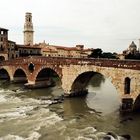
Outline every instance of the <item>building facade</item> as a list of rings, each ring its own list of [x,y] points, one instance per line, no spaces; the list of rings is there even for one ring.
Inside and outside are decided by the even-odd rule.
[[[8,29],[0,28],[0,59],[3,60],[13,59],[19,57],[33,56],[37,56],[56,57],[68,57],[83,58],[88,57],[89,53],[90,55],[93,49],[84,49],[84,45],[77,45],[74,47],[67,47],[63,46],[51,45],[50,44],[43,41],[43,43],[34,44],[33,41],[34,35],[32,19],[32,13],[29,13],[29,12],[25,14],[25,19],[23,35],[24,37],[24,44],[16,44],[16,42],[8,40]]]
[[[2,28],[0,28],[0,61],[7,60],[8,60],[8,29]]]
[[[41,56],[42,55],[41,52],[41,48],[37,45],[32,45],[34,46],[28,45],[17,45],[18,50],[19,54],[19,57],[23,57],[32,56]]]
[[[16,42],[15,42],[8,40],[8,59],[12,59],[17,58],[19,57],[19,53],[18,49],[16,45]]]
[[[88,54],[92,53],[91,52],[91,49],[84,49],[84,45],[77,45],[74,47],[69,47],[59,46],[46,44],[42,44],[44,45],[41,45],[42,50],[40,51],[42,51],[42,55],[44,56],[59,57],[71,57],[80,58],[84,58],[88,56]]]
[[[132,42],[129,46],[128,49],[123,51],[123,54],[126,55],[130,54],[134,54],[134,55],[139,52],[135,43],[134,42],[133,40]]]

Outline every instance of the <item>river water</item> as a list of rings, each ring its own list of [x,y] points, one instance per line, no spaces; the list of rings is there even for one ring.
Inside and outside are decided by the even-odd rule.
[[[89,83],[88,88],[89,94],[85,97],[65,98],[64,102],[57,104],[49,105],[53,102],[49,99],[51,98],[63,94],[63,91],[59,85],[53,87],[41,89],[32,90],[26,89],[22,89],[22,84],[8,84],[7,82],[1,81],[0,86],[0,140],[64,140],[126,140],[120,136],[128,134],[131,135],[132,140],[140,140],[140,114],[134,114],[120,115],[119,111],[120,103],[120,98],[114,87],[110,82],[109,79],[101,78],[94,76]],[[107,134],[110,132],[113,136]]]

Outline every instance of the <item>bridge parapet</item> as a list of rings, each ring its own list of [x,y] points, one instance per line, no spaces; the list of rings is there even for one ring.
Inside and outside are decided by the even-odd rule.
[[[108,59],[103,59],[97,58],[93,59],[89,58],[70,58],[54,57],[22,57],[24,58],[19,58],[12,60],[2,62],[0,65],[14,65],[31,63],[31,62],[35,64],[46,64],[50,63],[48,64],[63,65],[92,65],[102,67],[109,67],[118,68],[127,69],[140,70],[140,61],[132,60],[124,60]]]

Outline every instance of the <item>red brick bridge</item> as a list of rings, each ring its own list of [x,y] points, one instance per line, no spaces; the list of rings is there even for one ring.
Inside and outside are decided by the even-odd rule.
[[[36,83],[39,76],[43,76],[40,78],[44,78],[45,74],[50,73],[51,71],[55,73],[60,79],[61,80],[61,84],[65,94],[71,94],[71,93],[80,91],[86,89],[86,87],[90,79],[95,73],[99,73],[105,77],[110,79],[110,80],[115,87],[117,91],[122,99],[123,103],[127,101],[127,105],[131,108],[133,108],[140,109],[140,61],[121,60],[101,59],[70,58],[42,57],[27,57],[23,58],[18,58],[13,60],[5,61],[0,64],[0,74],[3,75],[7,74],[11,82],[17,79],[25,79],[29,85],[33,85]],[[124,107],[125,109],[125,104]]]

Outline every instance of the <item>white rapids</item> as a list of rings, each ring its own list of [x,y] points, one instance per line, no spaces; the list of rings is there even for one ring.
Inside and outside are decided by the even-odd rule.
[[[72,118],[66,121],[56,113],[51,111],[50,110],[49,105],[53,102],[50,100],[42,100],[26,97],[15,96],[15,94],[20,94],[23,92],[19,90],[15,92],[11,90],[7,90],[1,89],[0,92],[0,140],[51,140],[55,140],[54,137],[59,140],[106,140],[107,138],[111,140],[125,140],[125,139],[116,135],[107,135],[107,133],[103,132],[98,132],[98,130],[93,127],[78,128],[70,128],[69,125],[74,125],[78,122],[77,121],[76,119]],[[47,132],[47,138],[44,138],[46,134]]]

